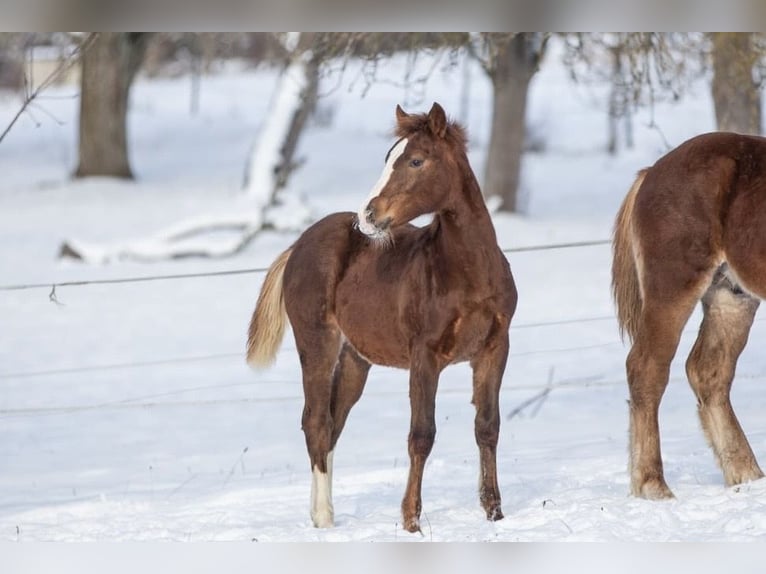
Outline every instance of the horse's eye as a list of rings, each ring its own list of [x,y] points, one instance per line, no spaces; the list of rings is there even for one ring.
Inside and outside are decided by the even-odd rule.
[[[410,166],[416,168],[422,166],[423,162],[423,160],[419,159],[412,159],[410,162]]]

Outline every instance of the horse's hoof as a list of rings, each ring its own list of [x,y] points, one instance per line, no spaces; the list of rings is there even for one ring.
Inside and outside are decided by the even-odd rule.
[[[645,481],[641,486],[636,486],[632,489],[634,496],[651,500],[663,500],[676,498],[663,479],[658,479],[652,479]]]
[[[317,528],[332,528],[334,525],[334,517],[332,512],[316,512],[311,515],[313,525]]]
[[[407,532],[415,533],[422,532],[420,526],[419,517],[412,517],[410,518],[405,518],[403,523],[403,527]]]
[[[724,476],[726,484],[729,487],[751,482],[764,478],[764,474],[756,463],[733,472],[731,471],[728,472],[724,471]]]
[[[487,510],[487,520],[492,521],[496,521],[503,520],[504,516],[500,506],[498,505],[494,507]]]

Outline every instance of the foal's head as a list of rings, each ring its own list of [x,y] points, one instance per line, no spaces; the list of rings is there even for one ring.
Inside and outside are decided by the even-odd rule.
[[[465,157],[466,143],[464,130],[458,125],[447,121],[444,109],[435,102],[428,114],[407,114],[398,105],[396,109],[397,126],[396,135],[400,138],[388,152],[382,174],[358,212],[358,226],[361,232],[374,239],[384,242],[389,241],[391,228],[404,224],[421,215],[442,211],[449,208],[452,194],[461,187],[461,158]]]

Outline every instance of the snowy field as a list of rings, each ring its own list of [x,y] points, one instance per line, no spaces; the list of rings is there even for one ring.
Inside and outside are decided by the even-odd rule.
[[[693,341],[699,314],[687,326],[660,414],[666,477],[678,498],[664,503],[628,497],[626,348],[619,340],[609,292],[610,248],[607,244],[508,253],[521,297],[511,329],[511,353],[501,396],[502,422],[498,460],[505,521],[487,523],[477,496],[478,452],[473,439],[470,372],[466,366],[451,367],[442,375],[437,402],[437,439],[423,478],[423,536],[401,530],[399,508],[406,480],[408,415],[407,372],[374,367],[362,400],[352,412],[335,454],[335,529],[313,529],[308,512],[310,473],[300,423],[302,400],[298,359],[289,333],[273,369],[254,374],[244,363],[245,334],[263,273],[56,288],[54,303],[49,298],[51,284],[72,281],[262,268],[295,239],[295,233],[262,233],[242,254],[227,260],[188,259],[154,264],[127,262],[95,267],[57,259],[58,246],[67,238],[101,244],[143,237],[185,218],[231,212],[242,207],[241,184],[248,153],[265,118],[276,73],[231,67],[203,79],[199,113],[189,114],[189,79],[138,80],[132,95],[129,127],[135,182],[69,180],[76,163],[77,98],[75,88],[58,87],[16,126],[0,149],[0,286],[43,283],[46,287],[0,293],[0,541],[668,541],[750,541],[766,536],[766,480],[727,489],[697,423],[695,401],[683,375],[683,362]],[[524,156],[523,190],[528,197],[527,215],[495,217],[501,247],[512,248],[609,239],[613,217],[637,170],[686,138],[713,128],[712,101],[703,83],[680,102],[634,116],[635,148],[611,157],[604,152],[607,130],[603,88],[572,85],[554,50],[533,82],[528,122],[545,151]],[[381,172],[397,102],[410,111],[427,110],[435,99],[469,127],[473,168],[482,175],[489,131],[490,86],[477,68],[437,71],[424,87],[402,87],[403,58],[380,66],[382,80],[366,92],[362,75],[350,68],[340,83],[325,80],[319,121],[312,124],[299,149],[306,162],[290,184],[290,193],[306,200],[315,218],[336,210],[356,210]],[[732,400],[757,456],[766,463],[765,323],[760,315],[739,367]],[[16,96],[0,93],[0,126],[5,126],[20,105]]]

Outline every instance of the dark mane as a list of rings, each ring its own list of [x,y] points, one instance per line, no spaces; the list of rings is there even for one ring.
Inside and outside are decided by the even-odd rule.
[[[396,137],[401,138],[408,137],[416,133],[426,131],[430,131],[427,112],[422,114],[411,114],[404,118],[399,119],[395,132]],[[455,121],[448,121],[445,139],[453,146],[464,153],[467,151],[467,132],[465,128]]]

